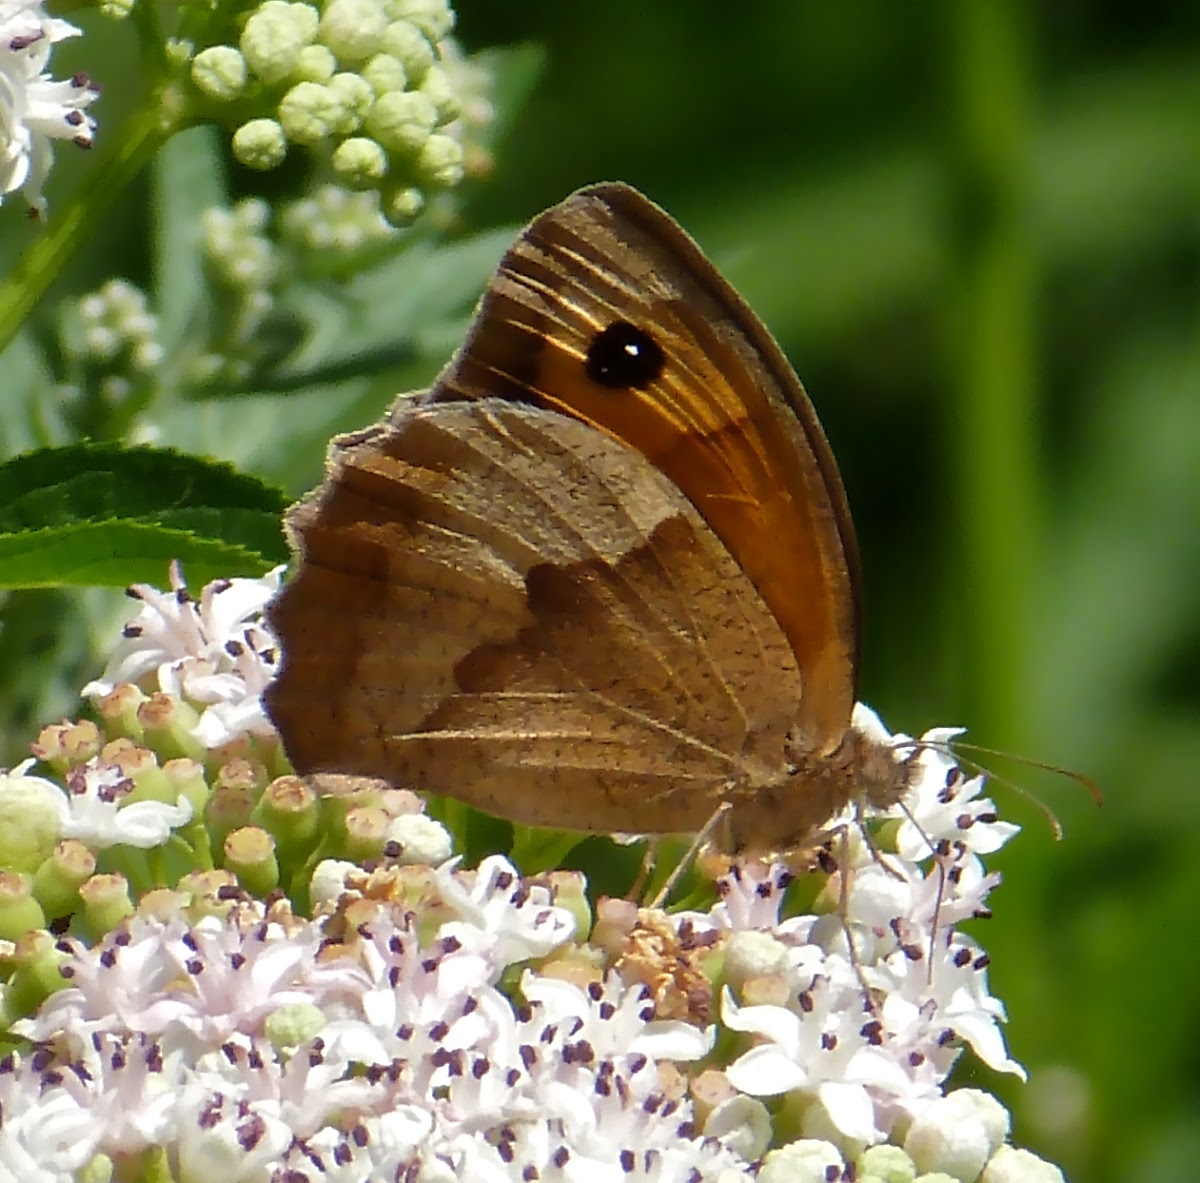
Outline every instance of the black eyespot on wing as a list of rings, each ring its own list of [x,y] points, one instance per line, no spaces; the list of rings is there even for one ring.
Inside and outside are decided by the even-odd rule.
[[[589,346],[586,363],[586,373],[590,379],[600,385],[614,389],[631,388],[644,388],[659,377],[665,365],[665,356],[662,349],[650,334],[629,322],[617,321],[598,333]]]

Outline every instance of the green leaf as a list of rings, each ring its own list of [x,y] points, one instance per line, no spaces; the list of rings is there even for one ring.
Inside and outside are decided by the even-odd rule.
[[[171,559],[183,561],[193,583],[246,572],[260,572],[288,557],[279,521],[287,500],[280,491],[221,463],[164,449],[86,443],[28,453],[0,466],[0,588],[72,585],[123,585],[136,581],[160,582]]]
[[[206,538],[151,522],[111,520],[0,534],[0,589],[72,586],[121,586],[137,582],[162,584],[170,561],[180,561],[190,583],[197,585],[219,578],[243,574],[261,574],[283,555],[267,556],[260,551],[220,539]]]

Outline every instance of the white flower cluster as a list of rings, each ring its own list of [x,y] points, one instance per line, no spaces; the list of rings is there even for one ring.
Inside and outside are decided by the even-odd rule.
[[[573,936],[574,919],[544,888],[524,883],[504,860],[490,857],[472,874],[446,866],[429,875],[424,913],[443,917],[435,928],[395,905],[375,905],[343,929],[268,913],[252,900],[189,927],[182,920],[135,917],[92,949],[64,939],[62,971],[70,982],[16,1030],[35,1042],[28,1057],[9,1056],[0,1067],[0,1176],[32,1180],[66,1180],[162,1147],[179,1183],[220,1178],[478,1180],[582,1179],[733,1180],[750,1178],[738,1155],[696,1129],[691,1103],[665,1089],[659,1065],[705,1055],[712,1037],[687,1024],[652,1021],[641,987],[626,988],[615,975],[583,986],[523,972],[516,1006],[496,987],[510,965],[561,946]]]
[[[143,605],[137,616],[124,627],[122,639],[111,656],[101,677],[84,686],[82,693],[96,704],[122,685],[149,683],[152,688],[178,698],[200,712],[192,733],[205,749],[217,748],[244,734],[272,737],[276,734],[262,707],[260,695],[276,669],[279,647],[262,622],[262,611],[280,585],[282,566],[259,579],[236,578],[208,583],[198,601],[189,594],[177,563],[171,566],[171,591],[161,592],[147,585],[132,585],[127,593]]]
[[[47,71],[54,44],[79,34],[80,30],[69,22],[48,16],[40,0],[0,0],[0,198],[20,188],[31,207],[41,215],[46,207],[41,190],[53,162],[52,140],[69,140],[81,147],[91,147],[96,122],[85,111],[98,93],[84,74],[63,81],[53,79]]]
[[[315,869],[309,895],[341,928],[267,912],[248,899],[225,924],[133,919],[90,950],[68,943],[70,983],[17,1031],[41,1043],[0,1077],[0,1173],[28,1161],[62,1161],[64,1172],[155,1145],[168,1147],[180,1181],[260,1171],[287,1177],[525,1180],[760,1180],[911,1179],[926,1171],[968,1183],[1060,1183],[1058,1169],[1008,1144],[1008,1115],[995,1099],[972,1090],[947,1091],[950,1071],[965,1047],[993,1069],[1024,1076],[1001,1037],[1002,1005],[987,989],[987,954],[958,926],[989,915],[987,896],[1000,879],[981,862],[1016,833],[949,754],[954,729],[891,737],[871,711],[859,706],[853,725],[910,757],[915,776],[903,802],[884,813],[853,809],[831,822],[822,893],[809,913],[780,918],[792,875],[782,864],[733,865],[711,910],[663,914],[612,901],[591,934],[577,933],[567,897],[521,880],[502,857],[487,858],[475,873],[420,868],[398,911],[370,893],[352,903],[355,868],[330,862]],[[114,693],[120,683],[152,683],[204,711],[195,730],[216,744],[242,732],[270,733],[258,699],[276,664],[275,645],[260,616],[280,577],[215,582],[193,601],[174,569],[171,592],[131,589],[142,606],[92,696]],[[89,765],[77,772],[71,825],[92,842],[119,829],[122,782]],[[416,814],[398,844],[434,861],[448,850],[445,832]],[[65,832],[62,816],[43,827],[48,835]],[[18,769],[26,798],[37,787]]]

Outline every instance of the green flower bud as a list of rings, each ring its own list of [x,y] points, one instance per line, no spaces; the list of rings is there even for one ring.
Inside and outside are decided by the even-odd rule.
[[[383,52],[397,59],[413,81],[419,83],[433,65],[436,59],[434,48],[423,32],[413,22],[401,20],[388,25],[381,42]]]
[[[388,21],[379,0],[328,0],[320,21],[319,38],[338,58],[342,65],[351,65],[364,61],[381,48],[380,42]]]
[[[345,855],[357,862],[379,859],[383,855],[388,836],[389,817],[382,807],[359,804],[350,809],[345,817]]]
[[[289,1053],[316,1037],[327,1025],[327,1018],[319,1008],[309,1003],[285,1004],[266,1017],[263,1027],[265,1036],[275,1048]]]
[[[52,782],[24,774],[33,761],[29,760],[7,773],[0,774],[0,864],[11,870],[33,872],[50,856],[58,840],[66,803],[64,792]]]
[[[318,83],[327,83],[337,71],[337,60],[333,53],[324,45],[314,44],[305,46],[298,55],[296,66],[291,76],[291,81],[296,82],[306,81]]]
[[[239,46],[251,70],[265,82],[280,82],[287,78],[296,67],[300,51],[314,40],[320,18],[317,10],[305,4],[290,3],[285,0],[265,0],[248,19],[241,35]]]
[[[33,930],[45,928],[46,919],[41,907],[32,894],[32,878],[28,875],[8,870],[0,871],[0,939],[15,941]]]
[[[199,720],[199,713],[191,705],[164,692],[156,692],[138,708],[138,717],[144,729],[146,744],[167,759],[184,756],[202,760],[204,753],[204,747],[192,732]]]
[[[390,194],[383,203],[382,209],[388,223],[394,227],[401,228],[408,226],[423,212],[425,205],[425,197],[421,190],[415,187],[404,187]]]
[[[812,1139],[801,1139],[776,1148],[766,1154],[757,1177],[760,1183],[798,1183],[802,1181],[825,1179],[841,1175],[845,1164],[837,1147],[830,1142]]]
[[[391,92],[378,98],[366,118],[365,127],[368,133],[390,151],[412,154],[418,151],[429,137],[437,118],[436,107],[428,97],[418,92]]]
[[[206,832],[202,820],[211,792],[204,775],[205,771],[200,762],[184,758],[166,761],[161,770],[174,795],[171,800],[176,800],[182,795],[194,810],[193,837],[188,840],[204,845],[205,850],[209,850]]]
[[[459,97],[446,71],[436,66],[428,71],[420,87],[420,92],[426,95],[434,104],[438,113],[438,126],[444,125],[459,117],[462,109]]]
[[[128,881],[121,874],[95,874],[81,888],[80,893],[84,907],[84,915],[92,935],[99,935],[110,931],[134,912]]]
[[[357,74],[343,71],[330,80],[329,87],[341,100],[344,111],[342,123],[337,130],[339,134],[348,135],[357,130],[362,124],[374,103],[375,95],[370,83]]]
[[[287,137],[281,124],[273,119],[260,118],[248,121],[236,130],[232,138],[232,148],[235,159],[247,167],[264,171],[277,167],[284,160],[287,150]]]
[[[225,867],[234,873],[244,888],[261,899],[279,886],[280,875],[274,839],[263,829],[252,825],[239,828],[227,834],[223,846]]]
[[[350,137],[342,142],[334,152],[331,161],[332,167],[341,182],[355,188],[373,187],[388,173],[388,156],[378,142],[366,137]]]
[[[9,1021],[17,1015],[31,1014],[45,999],[68,984],[60,969],[68,956],[58,950],[56,939],[46,930],[30,929],[19,936],[15,943],[15,948],[7,959],[12,975],[8,980],[4,1003],[5,1018]]]
[[[1007,1145],[1000,1145],[990,1158],[980,1178],[980,1183],[1066,1183],[1062,1169],[1046,1161],[1029,1151]]]
[[[130,683],[118,683],[110,693],[93,706],[104,725],[106,735],[110,738],[125,736],[139,742],[143,736],[143,729],[137,717],[137,708],[148,698],[138,687]]]
[[[464,175],[462,145],[450,136],[434,133],[428,137],[417,155],[416,166],[419,179],[428,187],[450,187],[459,183]]]
[[[312,146],[333,135],[344,116],[343,105],[338,95],[330,87],[308,82],[301,82],[292,87],[283,97],[278,108],[279,121],[290,141]]]
[[[219,45],[202,50],[194,59],[191,66],[191,77],[194,84],[202,93],[220,101],[227,101],[239,95],[245,87],[248,75],[246,60],[240,52],[231,46]]]
[[[878,1180],[882,1183],[913,1183],[917,1174],[915,1165],[905,1152],[898,1146],[884,1144],[870,1147],[865,1150],[858,1160],[859,1178],[868,1177]]]
[[[455,20],[454,14],[445,0],[387,0],[385,5],[388,15],[394,20],[408,20],[418,27],[432,43],[439,41],[453,29]]]
[[[96,871],[96,857],[90,849],[77,839],[66,839],[56,846],[50,858],[46,859],[34,874],[33,892],[48,917],[55,918],[66,916],[79,905],[79,887]]]
[[[769,933],[749,930],[734,932],[725,943],[724,978],[736,993],[751,978],[785,974],[787,967],[787,948]]]
[[[402,92],[407,88],[409,79],[404,67],[398,59],[386,53],[374,55],[361,69],[361,76],[368,82],[377,97],[393,91]]]
[[[279,849],[285,854],[310,849],[319,838],[320,810],[317,794],[304,780],[292,775],[286,775],[274,779],[266,788],[252,814],[252,821],[272,834]]]
[[[115,1165],[112,1159],[104,1153],[98,1153],[83,1166],[75,1176],[77,1183],[111,1183],[115,1173]]]

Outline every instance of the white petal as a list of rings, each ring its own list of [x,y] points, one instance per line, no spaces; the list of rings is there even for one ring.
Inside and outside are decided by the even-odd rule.
[[[882,1136],[876,1125],[874,1107],[865,1089],[860,1086],[831,1081],[822,1083],[818,1088],[818,1097],[837,1129],[853,1140],[870,1144],[880,1140]]]
[[[805,1069],[770,1045],[761,1045],[746,1052],[725,1070],[727,1078],[739,1091],[752,1096],[772,1096],[805,1087],[810,1081]]]

